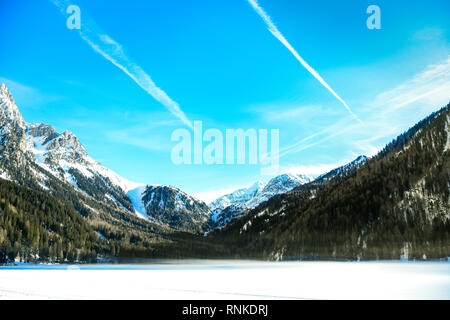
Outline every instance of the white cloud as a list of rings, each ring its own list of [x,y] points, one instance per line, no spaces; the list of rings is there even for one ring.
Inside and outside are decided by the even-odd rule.
[[[377,95],[372,105],[378,108],[382,108],[384,113],[391,113],[419,101],[430,103],[441,104],[448,102],[450,95],[450,55],[444,62],[428,66],[425,70],[392,89]]]
[[[350,122],[350,118],[345,118],[294,143],[280,148],[280,157],[299,152],[321,144],[339,136],[339,144],[350,146],[355,153],[371,156],[377,153],[391,139],[395,137],[431,113],[446,105],[450,100],[450,56],[443,61],[429,66],[422,71],[391,89],[376,95],[373,101],[366,103],[365,112],[365,121],[364,126]]]
[[[391,89],[377,95],[372,102],[368,103],[367,111],[369,115],[366,122],[366,131],[357,128],[354,132],[356,139],[353,139],[353,144],[361,150],[366,150],[368,155],[376,153],[374,151],[382,148],[389,138],[394,138],[431,113],[446,105],[450,100],[450,55],[446,59],[441,62],[427,66],[422,72],[420,72]]]
[[[334,124],[316,132],[306,137],[299,140],[292,144],[280,148],[280,152],[279,157],[281,158],[287,155],[292,153],[296,153],[310,148],[317,145],[329,140],[334,137],[342,134],[351,130],[355,127],[360,127],[359,123],[355,125],[356,124],[351,123],[349,118],[343,118]]]

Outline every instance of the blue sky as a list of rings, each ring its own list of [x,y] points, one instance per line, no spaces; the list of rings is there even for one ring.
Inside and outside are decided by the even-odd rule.
[[[260,165],[174,165],[171,160],[171,150],[175,144],[169,138],[176,128],[187,128],[179,112],[191,121],[201,120],[205,129],[280,129],[280,172],[295,172],[316,175],[353,159],[361,154],[372,155],[401,132],[450,101],[449,19],[450,1],[324,1],[262,0],[257,3],[292,47],[348,105],[362,122],[356,121],[340,101],[316,79],[272,33],[254,7],[247,0],[149,1],[60,1],[60,8],[49,0],[0,1],[0,81],[8,85],[26,121],[50,123],[59,131],[70,130],[78,136],[92,157],[130,180],[152,184],[169,184],[207,200],[215,195],[251,184],[258,179],[267,180],[271,176],[261,176]],[[76,30],[66,28],[68,15],[60,11],[68,4],[80,6],[85,38]],[[137,82],[93,47],[97,44],[112,44],[112,55],[139,74]],[[377,4],[381,10],[381,30],[369,30],[366,26],[367,6]],[[166,96],[158,100],[140,85],[147,75]]]

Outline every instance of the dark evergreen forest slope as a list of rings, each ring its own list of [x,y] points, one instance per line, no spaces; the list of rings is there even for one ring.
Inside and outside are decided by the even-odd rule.
[[[321,184],[311,183],[289,193],[275,197],[257,207],[249,214],[223,229],[210,233],[211,240],[229,249],[229,256],[280,259],[313,257],[318,258],[363,258],[371,259],[408,257],[415,258],[450,256],[450,173],[449,128],[450,124],[449,105],[423,120],[389,144],[376,156],[354,171],[334,178]]]
[[[0,180],[0,262],[7,262],[17,258],[26,261],[35,261],[35,260],[60,262],[87,261],[95,261],[98,254],[110,253],[109,246],[101,242],[99,237],[85,220],[70,204],[41,192],[20,186],[5,180]]]

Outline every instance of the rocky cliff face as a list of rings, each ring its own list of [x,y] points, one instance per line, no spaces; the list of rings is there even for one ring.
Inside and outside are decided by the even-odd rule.
[[[26,124],[21,115],[8,88],[3,83],[0,86],[0,165],[1,175],[6,178],[13,176],[18,176],[27,171],[26,146]],[[12,172],[8,172],[5,168],[12,168]]]

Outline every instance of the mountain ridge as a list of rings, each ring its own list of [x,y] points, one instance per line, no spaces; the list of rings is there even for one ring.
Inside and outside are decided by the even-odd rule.
[[[284,193],[304,184],[312,181],[312,178],[301,174],[286,173],[275,176],[266,183],[262,181],[258,181],[256,182],[248,188],[242,188],[220,197],[213,201],[208,205],[211,210],[211,216],[216,228],[221,228],[235,219],[246,214],[249,210],[254,208],[263,202],[268,200],[272,197],[279,194]]]

